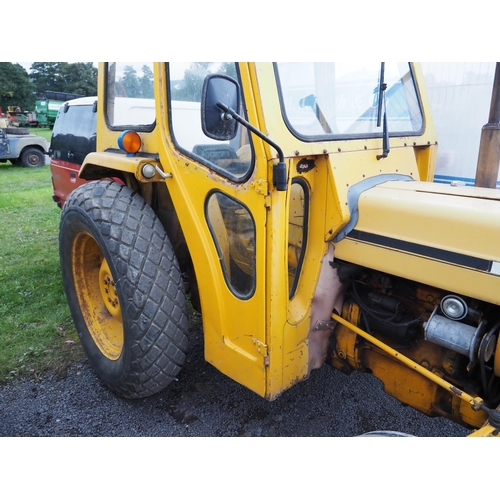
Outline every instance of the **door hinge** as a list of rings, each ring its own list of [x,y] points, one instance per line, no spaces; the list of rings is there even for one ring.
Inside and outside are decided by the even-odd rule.
[[[250,186],[259,194],[264,196],[264,204],[265,208],[269,209],[271,206],[271,201],[268,188],[268,183],[266,180],[262,179],[256,179],[250,183]]]
[[[256,179],[250,183],[250,185],[258,194],[267,195],[268,193],[268,183],[266,180],[262,179]]]
[[[258,352],[264,357],[266,367],[269,362],[269,357],[267,347],[267,345],[261,342],[257,339],[253,337],[252,341],[256,347]]]

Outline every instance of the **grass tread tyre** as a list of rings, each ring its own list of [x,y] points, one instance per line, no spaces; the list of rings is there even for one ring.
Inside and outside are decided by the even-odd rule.
[[[184,364],[188,342],[188,323],[187,306],[182,277],[172,246],[163,227],[151,208],[138,193],[125,186],[112,181],[96,181],[80,186],[67,197],[61,217],[59,242],[61,263],[64,286],[74,323],[90,363],[101,380],[119,396],[127,398],[147,397],[162,390],[175,379]],[[76,292],[73,265],[74,243],[83,234],[89,234],[100,248],[115,281],[123,320],[123,347],[117,359],[110,359],[99,349],[90,332]]]

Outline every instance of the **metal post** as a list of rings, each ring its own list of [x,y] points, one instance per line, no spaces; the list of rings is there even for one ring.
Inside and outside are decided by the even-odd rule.
[[[497,181],[500,162],[500,63],[497,62],[495,72],[489,118],[489,122],[482,128],[476,175],[475,186],[480,187],[496,188]]]

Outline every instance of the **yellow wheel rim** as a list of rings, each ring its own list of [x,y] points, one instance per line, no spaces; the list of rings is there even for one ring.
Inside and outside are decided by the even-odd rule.
[[[80,309],[89,332],[96,345],[104,356],[111,360],[118,360],[123,348],[124,338],[122,317],[118,295],[116,289],[116,283],[108,264],[98,244],[90,234],[80,231],[76,236],[73,244],[72,259],[72,266],[76,293]]]

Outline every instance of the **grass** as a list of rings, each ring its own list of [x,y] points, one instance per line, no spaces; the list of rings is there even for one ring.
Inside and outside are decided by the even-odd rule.
[[[53,191],[49,164],[37,169],[14,166],[7,162],[0,165],[0,385],[26,376],[39,377],[46,371],[64,372],[71,363],[85,356],[73,324],[64,292],[60,270],[58,236],[61,211],[52,200]],[[51,129],[31,129],[32,133],[43,136],[50,141]],[[191,309],[190,318],[200,324],[200,318]]]
[[[31,128],[29,129],[31,133],[45,138],[46,140],[50,142],[52,131],[50,128]]]
[[[55,371],[62,371],[74,360],[84,356],[70,316],[61,280],[58,250],[58,229],[60,210],[52,200],[52,186],[49,166],[33,169],[13,166],[8,162],[0,165],[0,384],[27,375],[38,376],[49,369]],[[50,130],[31,129],[36,133],[50,139]]]

